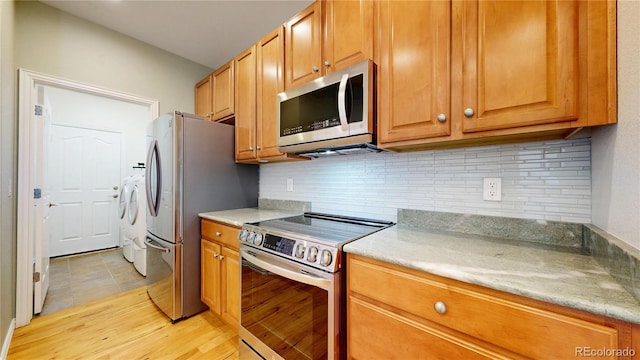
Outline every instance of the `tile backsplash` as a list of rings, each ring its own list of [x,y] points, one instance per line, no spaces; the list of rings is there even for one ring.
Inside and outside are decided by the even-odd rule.
[[[397,208],[546,220],[586,223],[591,222],[591,138],[537,142],[455,149],[400,153],[390,152],[330,157],[300,162],[260,165],[260,198],[309,201],[314,211],[375,218],[397,221]],[[483,181],[485,177],[502,178],[502,201],[483,201]],[[287,181],[294,186],[287,192]]]

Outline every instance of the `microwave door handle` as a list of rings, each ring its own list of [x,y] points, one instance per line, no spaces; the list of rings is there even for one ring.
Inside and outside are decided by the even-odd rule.
[[[343,74],[340,82],[338,94],[338,110],[341,126],[342,131],[348,131],[348,126],[346,110],[346,89],[349,76],[348,74]]]
[[[265,260],[261,259],[257,256],[243,249],[240,249],[241,257],[250,263],[272,273],[279,275],[288,279],[309,285],[315,286],[322,289],[328,290],[332,281],[310,274],[306,274],[282,267]]]

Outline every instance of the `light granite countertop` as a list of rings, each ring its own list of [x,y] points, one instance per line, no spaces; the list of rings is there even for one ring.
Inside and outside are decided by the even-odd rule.
[[[640,324],[640,303],[618,283],[589,255],[578,250],[540,244],[502,240],[484,236],[432,231],[427,229],[400,225],[396,225],[350,243],[344,246],[344,251],[411,268],[453,279],[585,311]]]
[[[242,208],[240,209],[227,210],[221,211],[207,212],[198,214],[200,217],[224,223],[235,226],[240,227],[245,223],[255,222],[290,216],[302,214],[302,211],[297,212],[290,210],[281,210],[253,208]]]

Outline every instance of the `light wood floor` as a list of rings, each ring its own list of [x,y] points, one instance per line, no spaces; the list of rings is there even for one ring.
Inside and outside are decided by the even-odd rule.
[[[30,324],[15,330],[8,353],[8,360],[55,359],[151,359],[238,359],[238,336],[229,327],[213,314],[207,311],[173,324],[149,299],[143,287],[83,305],[34,318]]]

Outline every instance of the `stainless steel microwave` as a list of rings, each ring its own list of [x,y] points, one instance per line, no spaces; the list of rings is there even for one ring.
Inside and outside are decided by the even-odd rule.
[[[278,145],[281,152],[309,155],[336,152],[344,153],[356,149],[381,151],[375,147],[375,123],[374,104],[375,100],[374,63],[369,59],[340,71],[327,75],[295,88],[278,94]]]

